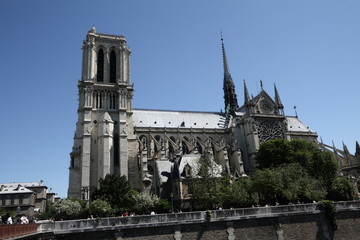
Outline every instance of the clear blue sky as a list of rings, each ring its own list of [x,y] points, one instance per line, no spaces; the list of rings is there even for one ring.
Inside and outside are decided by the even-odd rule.
[[[220,111],[224,106],[222,88],[223,74],[220,35],[222,29],[231,73],[235,83],[240,106],[243,102],[243,79],[246,79],[250,94],[256,95],[260,88],[259,80],[263,81],[265,90],[273,97],[273,83],[277,85],[287,115],[294,115],[295,104],[300,119],[323,138],[324,142],[341,147],[343,141],[348,145],[350,152],[355,153],[355,140],[360,140],[359,128],[360,116],[360,1],[356,0],[270,0],[191,0],[171,1],[167,0],[99,1],[31,1],[1,0],[0,5],[0,76],[2,87],[0,98],[2,109],[0,121],[0,151],[1,155],[0,182],[43,181],[62,197],[67,197],[69,154],[71,150],[77,117],[77,84],[81,71],[81,44],[88,30],[94,25],[98,32],[125,35],[132,51],[131,64],[131,79],[135,85],[134,108],[205,111]]]

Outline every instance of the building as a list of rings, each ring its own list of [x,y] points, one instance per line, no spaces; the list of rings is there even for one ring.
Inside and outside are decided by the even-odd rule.
[[[0,183],[0,207],[7,211],[14,212],[18,214],[25,214],[30,217],[34,216],[36,214],[45,212],[47,200],[54,202],[58,199],[55,193],[51,192],[42,180],[41,182],[15,183]]]
[[[186,181],[196,170],[197,161],[204,152],[209,153],[220,169],[235,177],[242,177],[256,167],[255,154],[262,142],[273,139],[304,139],[317,143],[317,134],[307,126],[296,116],[285,116],[284,109],[279,92],[274,84],[274,97],[270,96],[261,83],[261,91],[254,97],[250,97],[245,80],[243,87],[243,105],[239,106],[234,84],[229,69],[224,44],[222,39],[222,48],[224,71],[223,87],[224,93],[224,112],[206,112],[132,109],[132,100],[134,88],[130,80],[130,52],[125,37],[98,33],[94,27],[88,32],[82,47],[82,76],[78,83],[79,97],[78,118],[71,157],[70,165],[68,197],[89,200],[91,194],[99,185],[98,180],[109,174],[118,174],[127,176],[131,185],[140,191],[152,192],[162,197],[176,196],[180,199],[186,198]],[[360,159],[356,159],[356,167]]]

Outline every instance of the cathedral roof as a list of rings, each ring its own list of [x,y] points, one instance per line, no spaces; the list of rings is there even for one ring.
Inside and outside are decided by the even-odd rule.
[[[160,183],[166,183],[171,175],[171,169],[174,163],[168,160],[157,160],[155,161],[157,174],[160,180]]]
[[[223,129],[227,127],[226,123],[226,119],[224,115],[220,113],[208,112],[177,111],[155,110],[134,109],[133,111],[134,127],[157,127],[176,128],[181,127],[185,128],[216,129]]]
[[[201,155],[199,154],[187,154],[182,156],[179,167],[179,172],[182,176],[183,174],[187,165],[191,168],[191,177],[194,178],[198,177],[201,165],[199,161],[200,161]],[[220,165],[216,164],[212,157],[211,159],[211,163],[212,169],[210,170],[209,168],[209,173],[212,173],[214,177],[220,177],[222,172],[222,168]]]
[[[314,132],[297,118],[297,117],[288,116],[286,117],[287,123],[287,130],[290,132]]]

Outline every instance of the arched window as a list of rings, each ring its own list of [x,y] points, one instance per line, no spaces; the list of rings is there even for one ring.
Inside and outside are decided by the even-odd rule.
[[[104,81],[103,77],[104,79],[104,54],[102,49],[100,49],[98,53],[97,60],[97,82],[102,82]]]
[[[116,83],[116,55],[114,50],[112,50],[110,56],[110,83]]]
[[[182,143],[182,154],[189,154],[190,153],[189,149],[187,145],[183,140]]]
[[[198,153],[201,154],[203,153],[202,147],[199,142],[200,141],[197,141],[196,145]]]
[[[169,159],[171,159],[175,158],[175,150],[173,145],[172,144],[172,143],[176,143],[176,139],[172,136],[170,137],[171,141],[169,141],[169,146],[168,144],[169,152]]]
[[[114,152],[113,156],[114,158],[114,165],[115,167],[119,167],[120,166],[119,157],[119,136],[118,134],[114,134],[114,138],[113,142],[114,144],[113,148]]]

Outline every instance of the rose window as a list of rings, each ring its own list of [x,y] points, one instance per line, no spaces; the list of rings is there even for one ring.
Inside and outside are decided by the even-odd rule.
[[[284,137],[282,127],[280,123],[279,122],[267,121],[261,121],[263,122],[258,122],[258,131],[260,143],[262,143],[269,140],[279,139],[283,139]]]

